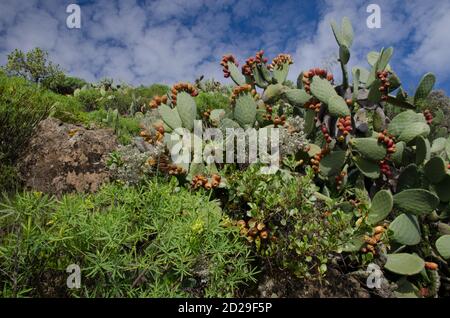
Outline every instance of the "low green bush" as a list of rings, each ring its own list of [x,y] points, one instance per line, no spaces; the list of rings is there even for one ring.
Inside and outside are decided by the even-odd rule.
[[[216,109],[224,109],[225,111],[229,111],[230,107],[229,97],[228,97],[221,93],[210,93],[200,92],[198,96],[195,98],[197,106],[198,111],[201,115],[204,112],[209,109],[211,110]]]
[[[300,278],[317,279],[325,275],[332,255],[337,255],[341,252],[345,241],[351,233],[348,222],[353,216],[335,208],[333,200],[319,200],[318,188],[313,181],[314,175],[311,169],[303,176],[293,176],[286,172],[279,171],[275,174],[261,174],[259,165],[253,165],[243,171],[236,171],[227,178],[229,193],[229,202],[227,206],[227,211],[234,219],[243,221],[247,224],[241,228],[241,232],[254,247],[257,253],[262,259],[264,264],[271,262],[281,268],[287,269]],[[260,230],[256,231],[258,224],[265,226]],[[268,235],[264,237],[265,231]]]
[[[36,192],[25,192],[10,200],[6,198],[0,207],[0,297],[175,297],[210,297],[233,296],[241,285],[252,281],[254,272],[250,265],[249,250],[239,237],[237,228],[228,226],[217,202],[209,201],[207,195],[191,194],[188,190],[178,187],[176,180],[161,182],[155,179],[138,188],[115,184],[109,184],[93,195],[67,195],[58,200]],[[81,267],[81,289],[68,289],[66,285],[66,268],[73,263]]]
[[[38,123],[47,116],[54,101],[49,94],[45,94],[43,90],[25,80],[21,78],[0,76],[0,163],[9,164],[13,164],[20,155],[27,143]]]
[[[20,180],[19,175],[17,169],[13,166],[6,164],[1,164],[0,162],[0,192],[6,193],[10,193],[15,191],[19,189],[20,187]]]
[[[84,89],[86,90],[81,90],[77,93],[76,97],[79,102],[84,106],[84,111],[90,112],[96,110],[100,108],[99,102],[102,97],[100,90],[94,89]]]

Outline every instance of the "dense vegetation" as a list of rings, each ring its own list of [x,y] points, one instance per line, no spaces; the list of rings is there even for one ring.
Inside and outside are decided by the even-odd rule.
[[[382,278],[378,288],[369,290],[373,296],[436,297],[450,295],[450,227],[449,223],[450,201],[450,102],[443,92],[433,90],[436,79],[432,73],[425,74],[413,94],[408,95],[389,61],[393,54],[393,47],[366,55],[370,68],[354,67],[350,75],[347,69],[353,38],[352,25],[345,18],[340,27],[333,22],[332,27],[339,48],[342,82],[338,83],[329,70],[315,68],[302,72],[295,84],[287,80],[292,58],[281,53],[269,64],[262,51],[249,58],[240,70],[233,55],[224,55],[221,64],[226,78],[231,78],[234,84],[228,86],[200,79],[193,83],[177,83],[171,88],[161,85],[134,87],[116,84],[107,79],[95,84],[61,74],[58,67],[48,62],[46,54],[39,50],[29,53],[13,52],[0,76],[0,187],[3,197],[0,207],[0,296],[5,297],[199,297],[258,296],[259,284],[268,277],[287,277],[301,286],[313,282],[325,287],[338,271],[342,275],[336,280],[357,277],[365,289],[372,273],[367,267],[375,265],[381,270]],[[109,155],[107,164],[113,180],[93,194],[73,193],[58,198],[20,187],[21,181],[15,165],[39,122],[50,115],[66,122],[113,129],[122,145]],[[270,174],[261,173],[264,164],[232,163],[174,163],[169,154],[174,146],[170,139],[182,129],[193,135],[195,119],[201,119],[203,128],[239,128],[248,129],[279,128],[281,168]],[[71,264],[80,265],[83,283],[80,289],[67,289],[65,268]],[[214,147],[214,143],[203,141],[202,148]]]

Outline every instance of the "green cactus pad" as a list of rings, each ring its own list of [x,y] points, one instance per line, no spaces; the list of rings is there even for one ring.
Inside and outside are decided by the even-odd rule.
[[[345,65],[349,62],[350,56],[350,52],[347,46],[343,45],[342,44],[339,48],[339,59],[342,64]]]
[[[191,131],[193,130],[194,124],[197,114],[197,109],[195,101],[193,97],[189,94],[185,92],[179,92],[177,96],[177,109],[182,122],[184,127]]]
[[[430,129],[423,115],[415,112],[411,110],[408,110],[401,113],[394,117],[388,127],[388,133],[396,137],[401,141],[408,143],[418,136],[422,136],[425,137],[429,135]]]
[[[392,56],[394,51],[393,47],[389,47],[388,49],[383,49],[377,63],[377,71],[381,71],[386,69],[390,60]]]
[[[416,104],[426,99],[432,90],[436,81],[435,75],[431,73],[426,73],[422,78],[417,89],[416,90],[414,97],[414,103]]]
[[[253,77],[256,85],[261,88],[266,88],[268,85],[260,71],[258,67],[256,65],[252,67]]]
[[[349,18],[345,17],[342,20],[342,36],[343,44],[349,48],[352,46],[353,42],[354,34],[352,26],[350,21]]]
[[[396,144],[396,150],[391,156],[391,158],[395,164],[400,165],[403,163],[404,155],[406,147],[406,143],[402,141],[397,143]]]
[[[237,123],[237,122],[233,120],[228,118],[225,118],[221,121],[220,126],[223,130],[224,130],[228,128],[237,129],[242,127]]]
[[[441,182],[446,175],[446,165],[444,161],[441,157],[433,157],[425,164],[424,169],[425,175],[431,183],[435,184]],[[448,190],[449,194],[450,192],[450,187]]]
[[[393,207],[393,197],[390,191],[384,190],[379,190],[375,195],[372,201],[367,220],[369,224],[376,224],[384,220],[388,216],[391,211]]]
[[[338,174],[341,170],[346,158],[346,152],[344,151],[333,151],[326,155],[320,162],[320,170],[321,174],[327,177],[329,177]]]
[[[312,82],[310,86],[311,93],[322,102],[326,103],[327,104],[329,99],[334,96],[337,96],[337,94],[330,82],[325,79],[323,79],[318,76],[314,76],[312,80]]]
[[[375,51],[372,51],[368,53],[366,57],[367,57],[367,60],[370,65],[373,66],[376,64],[380,56],[380,53]]]
[[[439,202],[439,198],[434,194],[429,191],[422,189],[410,189],[397,193],[394,197],[394,205],[399,208],[410,213],[417,215],[425,214],[430,213],[438,206]]]
[[[316,123],[315,120],[316,114],[314,110],[307,110],[305,113],[305,118],[304,116],[305,121],[304,130],[307,135],[308,135],[314,130],[315,124]]]
[[[436,242],[436,248],[439,253],[443,258],[447,260],[450,259],[450,235],[443,235],[445,236],[441,236]]]
[[[228,64],[228,69],[230,73],[232,80],[239,86],[241,86],[245,84],[246,83],[245,78],[241,73],[238,68],[233,62],[229,61],[228,60],[227,66]]]
[[[413,284],[406,279],[406,276],[404,276],[396,282],[397,288],[394,292],[395,296],[398,298],[418,298],[419,293],[419,289]]]
[[[221,109],[213,109],[210,114],[209,118],[210,120],[214,126],[218,126],[219,125],[221,121],[225,116],[226,115],[225,110]]]
[[[352,68],[352,73],[353,87],[352,100],[356,102],[357,98],[360,82],[361,70],[357,68]]]
[[[434,190],[438,196],[440,200],[440,201],[445,202],[445,203],[450,202],[450,175],[446,174],[445,175],[442,180],[438,183],[433,186]]]
[[[378,179],[380,175],[380,170],[379,165],[375,162],[368,160],[358,156],[357,156],[353,158],[353,161],[360,172],[365,176],[372,179]]]
[[[413,140],[418,136],[426,137],[428,136],[430,132],[430,128],[428,124],[424,123],[417,123],[408,127],[402,132],[398,138],[400,141],[404,141],[407,143]],[[428,143],[427,143],[429,146],[429,142],[427,138]]]
[[[341,31],[334,20],[330,24],[337,43],[339,44],[337,45],[342,45],[344,43],[343,36],[341,32]]]
[[[445,150],[446,144],[446,139],[442,137],[435,139],[432,143],[431,149],[431,153],[439,153]]]
[[[426,139],[420,136],[416,138],[416,164],[418,165],[422,164],[425,160],[429,160],[431,153],[430,148],[431,150],[430,142]]]
[[[284,88],[283,85],[278,83],[279,84],[274,84],[268,85],[266,89],[264,90],[263,99],[266,102],[270,102],[275,100],[280,97],[283,93],[284,92]]]
[[[392,272],[397,274],[409,276],[414,275],[420,273],[424,269],[425,263],[423,259],[418,256],[414,254],[402,253],[395,254],[388,254],[386,263],[384,267],[388,270]]]
[[[397,191],[399,192],[404,190],[416,188],[420,186],[420,181],[421,177],[418,168],[415,164],[410,164],[402,171],[399,177],[398,182]]]
[[[350,116],[350,111],[345,101],[341,96],[337,95],[330,97],[328,101],[328,110],[331,116],[336,117],[341,117]]]
[[[421,235],[420,228],[417,217],[413,215],[401,214],[393,220],[391,224],[390,223],[389,228],[393,233],[393,239],[397,242],[401,244],[410,246],[419,244],[421,240]]]
[[[378,103],[380,102],[382,98],[382,94],[379,89],[381,86],[381,82],[379,79],[375,79],[369,90],[368,99],[368,100],[374,103]]]
[[[278,66],[273,69],[273,76],[277,83],[283,84],[285,82],[289,72],[289,68],[290,68],[288,63],[284,63],[280,66],[282,67]]]
[[[268,69],[266,64],[261,64],[257,66],[259,71],[262,76],[263,79],[269,83],[270,83],[274,80],[273,79],[272,75]]]
[[[450,137],[449,137],[446,142],[445,149],[447,156],[447,157],[450,161]]]
[[[305,90],[301,89],[289,89],[284,92],[284,94],[291,105],[300,106],[304,104],[309,101],[312,97],[312,96],[308,94]]]
[[[256,119],[257,105],[254,99],[249,93],[238,95],[234,109],[234,119],[244,128],[253,127]]]
[[[158,111],[165,124],[171,128],[173,130],[177,128],[182,127],[182,122],[176,107],[173,109],[168,106],[164,104],[163,104],[158,107]]]
[[[355,138],[351,140],[351,146],[361,154],[365,158],[370,160],[377,161],[384,159],[386,155],[386,148],[380,143],[378,143],[378,140],[373,138]]]

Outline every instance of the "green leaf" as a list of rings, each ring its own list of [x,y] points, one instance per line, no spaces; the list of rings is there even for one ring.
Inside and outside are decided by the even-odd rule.
[[[346,103],[342,97],[338,95],[334,96],[332,96],[328,101],[328,110],[331,116],[336,117],[345,117],[350,115],[350,111]]]
[[[314,76],[311,83],[310,88],[311,93],[322,102],[327,104],[330,98],[334,96],[338,96],[334,88],[330,83],[330,82],[325,79],[323,79],[318,76]]]
[[[441,202],[450,202],[450,175],[446,174],[442,180],[438,183],[433,186],[434,191],[435,191],[439,198]]]
[[[442,137],[435,139],[432,144],[431,151],[431,153],[440,153],[440,152],[445,150],[446,143],[446,139]]]
[[[161,116],[161,117],[165,124],[169,126],[173,131],[177,128],[182,127],[182,122],[180,117],[176,108],[173,109],[168,106],[164,104],[162,104],[158,107],[158,111]]]
[[[248,93],[237,96],[234,112],[234,119],[244,128],[254,127],[253,126],[256,119],[257,105],[255,101],[252,96]]]
[[[353,158],[353,161],[360,172],[365,176],[372,179],[378,179],[380,175],[380,169],[378,164],[372,161],[363,158],[358,156],[357,156]]]
[[[423,77],[420,82],[418,87],[416,90],[414,97],[414,103],[416,104],[426,99],[432,90],[434,86],[436,79],[435,75],[431,73],[426,73]]]
[[[441,236],[436,242],[436,248],[441,256],[445,259],[447,260],[450,259],[450,235],[443,235],[445,236]]]
[[[431,148],[430,144],[428,140],[420,136],[419,135],[416,139],[416,164],[419,165],[423,163],[424,161],[429,159],[431,154],[430,149]]]
[[[179,92],[177,96],[177,109],[182,122],[184,127],[191,131],[193,130],[194,126],[194,122],[196,118],[197,114],[197,109],[195,101],[192,96],[185,92]]]
[[[439,198],[434,194],[429,191],[422,189],[408,189],[394,195],[394,205],[400,208],[405,211],[409,212],[413,214],[418,215],[430,213],[438,206],[439,202]]]
[[[420,273],[424,267],[425,263],[420,257],[414,254],[402,253],[396,254],[387,254],[387,261],[385,265],[385,269],[397,274],[411,276]]]
[[[239,70],[238,67],[232,62],[230,61],[226,64],[228,65],[228,69],[230,73],[232,79],[237,85],[241,86],[245,84],[246,84],[245,79],[245,78]]]
[[[355,138],[351,140],[351,144],[352,148],[356,150],[365,158],[370,160],[377,161],[384,159],[386,155],[386,150],[385,146],[378,142],[378,140],[374,138]]]
[[[328,177],[331,176],[338,174],[341,170],[346,158],[346,152],[344,151],[333,151],[326,155],[320,162],[320,168],[321,174]]]
[[[433,157],[425,164],[424,169],[425,175],[430,182],[434,184],[438,183],[442,181],[446,175],[446,164],[442,158],[440,157]],[[450,187],[448,190],[449,194],[450,192]]]
[[[312,97],[312,96],[308,94],[305,90],[301,89],[289,89],[284,92],[284,94],[289,102],[293,105],[297,106],[302,105],[309,101]]]
[[[401,244],[410,246],[419,244],[421,240],[421,234],[419,224],[416,216],[414,215],[401,214],[396,218],[392,222],[388,228],[393,232],[393,237],[395,241]]]
[[[376,224],[384,220],[388,216],[391,211],[393,207],[393,197],[390,191],[384,190],[379,190],[375,195],[372,201],[368,216],[368,224]]]

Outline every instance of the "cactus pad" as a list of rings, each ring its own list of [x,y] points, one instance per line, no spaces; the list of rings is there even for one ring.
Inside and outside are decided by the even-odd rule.
[[[416,104],[426,99],[432,90],[434,86],[436,80],[435,75],[431,73],[426,73],[423,77],[420,82],[418,87],[416,90],[414,97],[414,103]]]
[[[331,176],[338,174],[341,170],[346,158],[346,152],[344,151],[334,151],[332,152],[331,152],[323,158],[320,162],[320,168],[321,174],[328,177]]]
[[[401,214],[393,220],[391,224],[390,223],[389,228],[393,233],[393,239],[397,242],[401,244],[410,246],[419,244],[421,240],[421,235],[420,228],[417,217],[413,215]]]
[[[417,215],[425,214],[426,213],[430,213],[438,206],[439,202],[439,198],[434,194],[429,191],[422,189],[408,189],[394,195],[394,205],[403,210],[411,213]]]
[[[441,182],[446,175],[446,165],[444,161],[441,157],[433,157],[425,164],[424,169],[425,175],[431,183],[435,184]],[[450,189],[447,189],[449,193],[450,193]]]
[[[450,235],[443,235],[445,236],[441,236],[436,242],[436,248],[441,256],[445,259],[447,260],[450,259]]]
[[[368,224],[376,224],[380,222],[386,218],[392,210],[393,206],[393,197],[390,191],[384,190],[380,190],[382,191],[377,192],[374,197],[369,211],[368,218]]]
[[[351,146],[361,154],[364,158],[375,161],[382,160],[386,155],[386,148],[382,144],[378,143],[377,139],[371,138],[356,138],[351,140]]]
[[[417,274],[423,270],[425,263],[420,257],[414,254],[402,253],[396,254],[388,254],[386,263],[384,267],[388,270],[394,273],[402,275],[406,275],[408,276]]]

